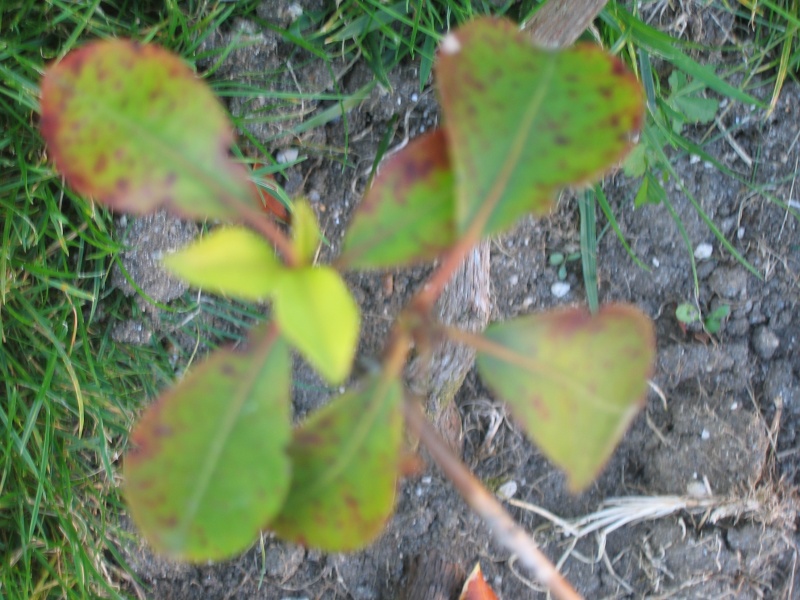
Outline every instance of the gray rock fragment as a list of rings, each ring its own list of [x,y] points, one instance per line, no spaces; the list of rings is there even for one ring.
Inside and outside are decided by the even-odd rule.
[[[767,360],[771,359],[780,345],[780,341],[777,335],[770,329],[764,326],[760,326],[755,329],[751,340],[754,350],[762,359]]]

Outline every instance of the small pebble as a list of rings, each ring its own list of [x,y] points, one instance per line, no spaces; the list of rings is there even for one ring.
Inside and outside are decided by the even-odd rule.
[[[276,155],[276,162],[279,164],[285,164],[290,163],[296,161],[299,155],[299,150],[296,148],[287,148],[279,151]]]
[[[725,324],[725,332],[730,336],[735,337],[745,335],[750,328],[749,321],[745,318],[732,318]]]
[[[687,485],[687,492],[689,496],[696,498],[700,498],[708,496],[708,492],[703,482],[695,481],[691,482]]]
[[[566,282],[557,282],[552,284],[551,289],[551,294],[557,298],[562,298],[568,294],[571,288],[570,284]]]
[[[660,265],[660,261],[656,258],[655,257],[652,259],[652,263],[655,268],[658,268]]]
[[[747,289],[747,274],[743,268],[737,268],[719,267],[712,272],[709,278],[709,285],[712,291],[722,297],[731,299],[745,296]]]
[[[697,260],[706,260],[711,257],[713,250],[712,245],[707,243],[701,243],[695,248],[694,255]]]
[[[505,500],[512,498],[517,492],[518,488],[517,482],[513,480],[509,480],[500,486],[497,490],[497,495],[500,499]]]
[[[771,359],[780,345],[780,340],[774,332],[765,326],[761,326],[756,328],[752,337],[752,341],[753,347],[756,352],[762,359],[767,360]]]
[[[710,432],[706,429],[704,428],[701,433],[701,438],[702,440],[706,440],[710,439]]]
[[[800,408],[800,382],[794,375],[791,363],[787,360],[776,360],[771,362],[765,381],[764,388],[764,394],[765,400],[771,403],[776,401],[777,398],[781,398],[785,407],[787,407],[792,413],[796,414]]]
[[[287,11],[288,15],[293,19],[291,20],[296,20],[303,15],[303,7],[296,3],[289,4]]]

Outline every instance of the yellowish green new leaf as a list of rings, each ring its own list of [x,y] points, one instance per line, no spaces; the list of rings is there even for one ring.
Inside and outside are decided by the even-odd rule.
[[[194,286],[213,292],[245,300],[257,301],[267,298],[274,290],[280,274],[284,270],[273,249],[265,239],[252,231],[243,227],[224,227],[218,229],[187,247],[165,258],[163,264],[172,273]]]
[[[306,198],[302,198],[294,202],[292,212],[292,232],[293,236],[292,243],[298,259],[302,264],[312,264],[320,241],[320,232],[318,223],[313,209]]]
[[[320,373],[330,384],[338,384],[344,381],[349,374],[357,345],[360,325],[360,317],[357,305],[339,274],[329,267],[303,267],[298,269],[286,270],[274,294],[274,307],[275,317],[285,336]]]

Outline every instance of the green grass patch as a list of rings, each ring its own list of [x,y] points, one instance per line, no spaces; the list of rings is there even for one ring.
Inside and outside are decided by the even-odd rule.
[[[50,166],[38,132],[38,82],[44,63],[58,58],[86,39],[114,36],[156,41],[191,57],[208,34],[243,7],[225,3],[201,13],[206,3],[65,1],[28,1],[5,2],[0,10],[0,272],[0,598],[123,598],[117,583],[130,578],[114,541],[124,535],[118,528],[118,518],[125,510],[118,493],[118,462],[139,405],[175,378],[174,363],[187,362],[188,356],[175,357],[174,345],[157,343],[145,348],[116,344],[109,334],[116,320],[130,316],[132,302],[110,288],[108,275],[120,245],[113,238],[110,214],[64,188]],[[252,310],[215,300],[187,299],[184,314],[219,314],[229,323],[253,317]],[[215,321],[200,318],[173,323],[174,333],[218,340],[236,337]]]

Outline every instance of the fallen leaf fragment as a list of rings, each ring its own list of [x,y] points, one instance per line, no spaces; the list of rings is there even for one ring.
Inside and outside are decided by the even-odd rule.
[[[459,600],[498,600],[498,598],[490,586],[486,582],[481,571],[480,563],[476,563],[476,565],[468,577],[462,590]]]

